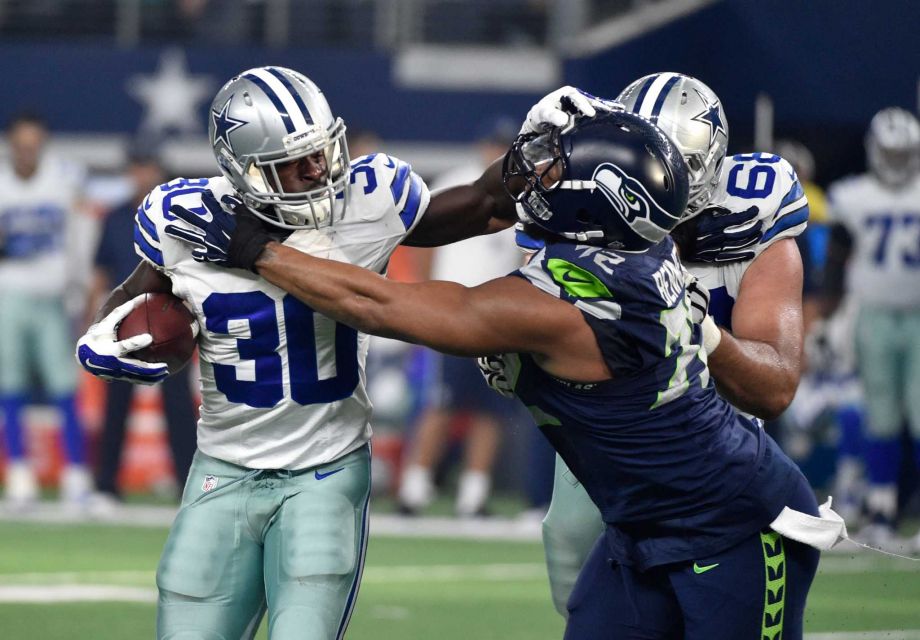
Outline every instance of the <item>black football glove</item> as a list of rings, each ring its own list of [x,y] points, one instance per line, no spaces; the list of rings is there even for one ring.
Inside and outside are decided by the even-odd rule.
[[[682,245],[681,259],[693,262],[722,263],[748,260],[756,257],[755,248],[762,236],[762,220],[758,220],[759,212],[758,206],[753,206],[743,211],[733,212],[722,207],[712,207],[705,210],[692,220],[695,238],[689,244],[689,250],[685,253]]]
[[[175,204],[170,207],[169,212],[192,228],[170,224],[165,227],[166,234],[191,246],[194,259],[200,262],[207,262],[230,268],[237,268],[255,271],[254,265],[267,243],[273,240],[257,217],[250,212],[240,199],[230,195],[223,196],[219,204],[211,191],[205,190],[202,195],[202,202],[210,215],[210,220],[195,212]]]

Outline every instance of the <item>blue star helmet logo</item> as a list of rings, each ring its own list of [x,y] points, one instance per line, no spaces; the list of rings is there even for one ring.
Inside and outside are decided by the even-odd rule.
[[[704,95],[697,90],[697,93],[706,105],[706,110],[692,117],[691,119],[705,124],[709,127],[710,139],[710,145],[713,144],[718,133],[720,131],[727,137],[727,130],[726,130],[720,114],[720,106],[718,102],[709,103]]]
[[[211,110],[211,116],[215,131],[214,136],[214,142],[216,146],[218,141],[223,141],[232,153],[233,152],[232,145],[229,138],[229,134],[238,128],[248,124],[248,122],[236,119],[228,115],[229,107],[233,97],[232,94],[219,111]]]

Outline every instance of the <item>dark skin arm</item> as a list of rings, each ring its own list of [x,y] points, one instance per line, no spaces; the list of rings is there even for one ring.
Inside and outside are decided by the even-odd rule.
[[[94,323],[99,321],[120,305],[143,293],[172,293],[172,284],[168,277],[144,261],[141,261],[129,277],[111,292],[94,318]]]
[[[561,378],[586,382],[600,381],[611,377],[591,330],[575,307],[543,292],[518,277],[503,277],[473,288],[449,282],[399,283],[353,265],[313,257],[272,241],[255,264],[262,277],[292,294],[317,311],[366,333],[394,338],[427,346],[440,351],[461,356],[475,356],[506,352],[527,352],[533,354],[544,370]]]
[[[429,247],[445,245],[475,236],[493,233],[508,228],[516,222],[515,203],[505,190],[502,180],[502,157],[488,167],[479,179],[473,183],[443,190],[433,195],[428,208],[419,224],[403,242],[404,246]]]
[[[795,393],[800,377],[803,339],[802,316],[802,291],[803,271],[801,259],[794,239],[786,238],[774,244],[757,257],[744,274],[732,314],[732,332],[722,329],[721,343],[709,357],[709,366],[721,395],[739,409],[765,419],[775,419],[788,407]]]

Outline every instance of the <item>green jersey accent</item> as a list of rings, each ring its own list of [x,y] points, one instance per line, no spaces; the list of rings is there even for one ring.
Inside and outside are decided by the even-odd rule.
[[[609,298],[613,297],[606,285],[597,277],[588,271],[572,263],[560,258],[551,258],[547,261],[546,266],[556,283],[560,285],[572,298]]]
[[[779,640],[782,635],[784,613],[785,589],[785,555],[782,536],[778,533],[770,531],[760,533],[764,555],[766,582],[763,620],[761,637],[765,640]]]
[[[702,574],[715,568],[719,566],[719,563],[709,565],[701,566],[697,564],[699,563],[694,563],[693,568],[695,574]]]
[[[538,427],[547,426],[561,426],[561,421],[538,407],[533,405],[528,405],[527,408],[533,416],[534,420]]]

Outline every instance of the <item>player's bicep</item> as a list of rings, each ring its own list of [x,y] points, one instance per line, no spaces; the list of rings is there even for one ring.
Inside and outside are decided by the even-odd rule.
[[[497,159],[475,183],[445,189],[433,194],[425,216],[403,243],[412,246],[441,246],[479,235],[497,232],[509,227],[515,222],[514,203],[505,191],[501,179],[501,162]]]
[[[738,297],[732,312],[732,334],[737,338],[759,341],[772,345],[783,358],[798,357],[802,340],[802,303],[803,269],[801,258],[794,238],[785,238],[773,244],[755,259],[746,271],[742,279]]]

